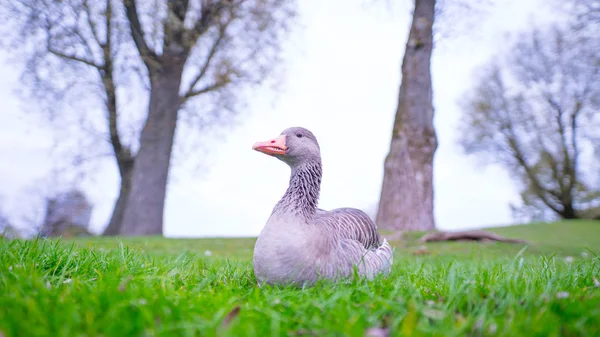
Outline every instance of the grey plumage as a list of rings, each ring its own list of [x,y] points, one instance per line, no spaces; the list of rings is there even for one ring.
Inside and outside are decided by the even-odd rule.
[[[371,278],[378,274],[388,275],[393,261],[392,248],[386,240],[381,238],[374,223],[363,211],[353,208],[340,208],[329,211],[317,208],[322,174],[320,150],[315,135],[303,128],[295,127],[284,130],[279,138],[270,141],[255,144],[254,149],[269,154],[287,163],[291,169],[289,186],[280,201],[276,204],[255,245],[253,262],[255,274],[260,283],[281,284],[312,285],[320,278],[339,280],[351,276],[355,267],[359,275]]]

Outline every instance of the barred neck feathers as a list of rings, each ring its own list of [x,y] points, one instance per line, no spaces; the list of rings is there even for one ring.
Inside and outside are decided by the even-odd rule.
[[[276,205],[273,210],[273,214],[289,214],[307,222],[314,218],[316,212],[319,196],[322,173],[322,168],[321,163],[317,161],[311,162],[292,167],[292,169],[289,186],[282,198]]]

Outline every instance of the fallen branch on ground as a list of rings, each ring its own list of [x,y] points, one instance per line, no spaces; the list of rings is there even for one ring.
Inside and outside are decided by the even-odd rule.
[[[501,236],[497,234],[490,232],[478,230],[474,230],[472,231],[450,232],[435,232],[424,235],[420,240],[422,242],[455,241],[494,241],[510,243],[528,243],[527,241],[519,239],[507,238]]]

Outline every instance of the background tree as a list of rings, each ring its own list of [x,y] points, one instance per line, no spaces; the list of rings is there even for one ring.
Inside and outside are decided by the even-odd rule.
[[[433,175],[433,159],[438,145],[436,132],[433,124],[434,114],[431,72],[431,59],[434,48],[434,37],[444,39],[461,34],[473,35],[473,19],[479,22],[494,5],[494,0],[479,1],[474,7],[471,1],[449,0],[415,0],[412,15],[412,21],[402,63],[402,74],[397,107],[392,132],[390,148],[384,164],[384,175],[377,213],[376,222],[383,228],[395,230],[430,230],[435,229]]]
[[[436,0],[415,0],[412,22],[402,64],[402,77],[399,93],[398,104],[392,132],[390,148],[384,164],[384,176],[376,220],[380,227],[397,230],[426,230],[435,228],[433,212],[433,159],[437,146],[437,139],[433,123],[432,83],[430,67],[433,48],[433,30],[436,8]]]
[[[565,9],[576,20],[572,20],[577,28],[581,28],[600,24],[600,3],[596,0],[579,0],[559,1],[557,0],[557,5]]]
[[[122,234],[129,235],[162,234],[164,205],[172,151],[178,123],[183,120],[202,129],[229,118],[243,100],[246,87],[263,83],[277,68],[280,42],[295,11],[295,1],[259,0],[156,0],[152,1],[118,0],[91,1],[87,0],[14,0],[3,5],[5,35],[12,38],[8,50],[26,62],[23,74],[23,94],[36,108],[48,113],[52,120],[62,120],[63,139],[69,140],[74,133],[84,130],[83,136],[74,145],[89,158],[106,153],[98,139],[108,140],[121,177],[120,191],[106,234]]]
[[[460,142],[467,153],[484,155],[484,158],[503,165],[521,185],[522,211],[531,217],[546,219],[550,216],[571,219],[590,216],[600,205],[600,183],[598,172],[600,165],[600,111],[600,39],[598,35],[583,33],[566,24],[565,27],[556,26],[544,31],[536,30],[521,35],[503,58],[494,60],[484,69],[475,89],[466,94]]]

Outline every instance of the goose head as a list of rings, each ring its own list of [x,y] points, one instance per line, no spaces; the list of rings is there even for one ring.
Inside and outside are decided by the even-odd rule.
[[[316,138],[313,133],[305,128],[299,127],[292,127],[282,131],[278,137],[264,141],[256,142],[252,148],[257,151],[261,152],[274,157],[284,162],[293,168],[304,164],[317,162],[318,164],[321,161],[320,148]]]

